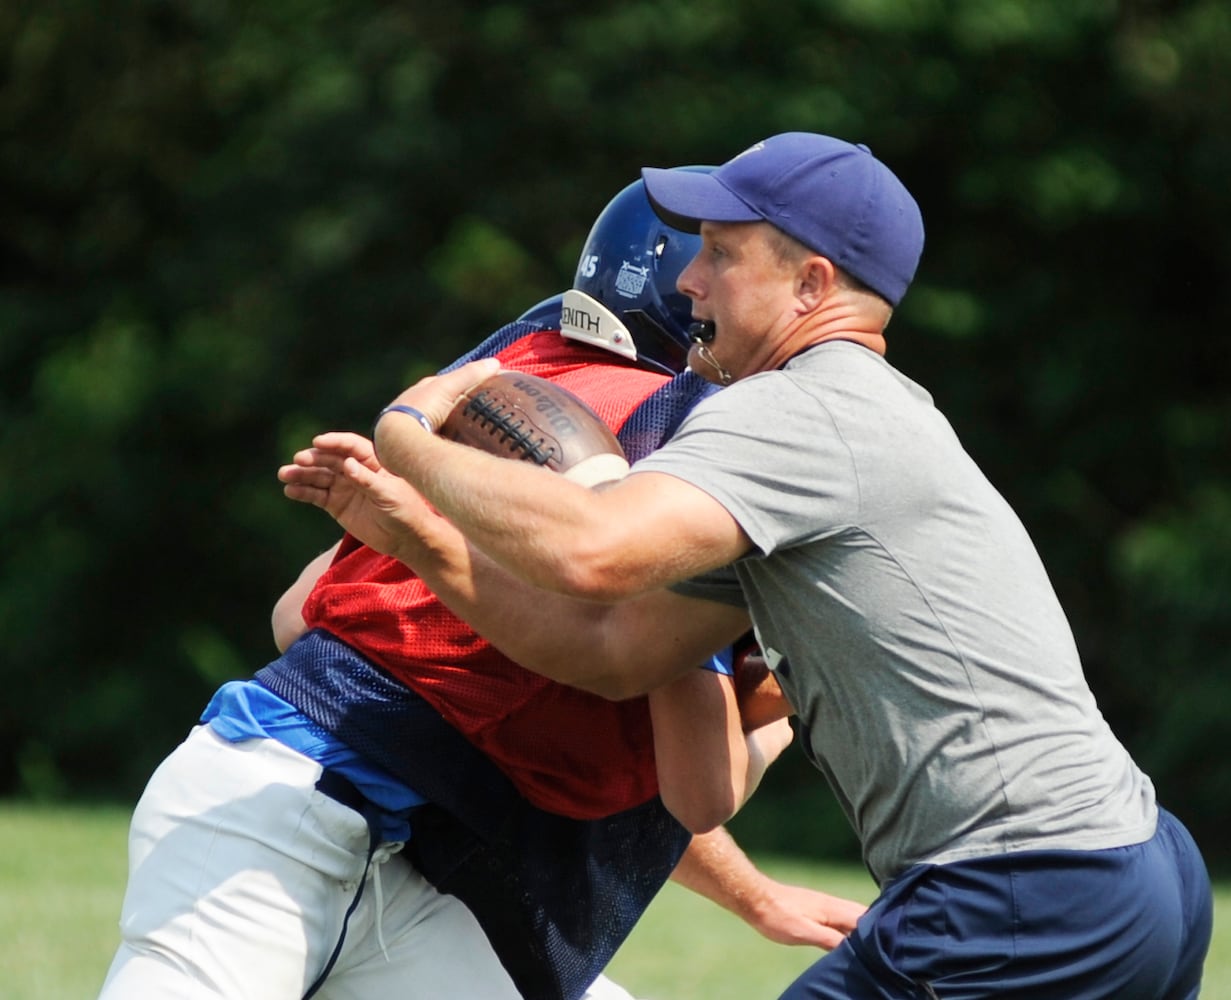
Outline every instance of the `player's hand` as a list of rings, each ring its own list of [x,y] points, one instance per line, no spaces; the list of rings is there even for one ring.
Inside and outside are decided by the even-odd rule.
[[[381,467],[370,440],[350,432],[329,432],[315,437],[311,448],[296,452],[290,464],[280,467],[277,478],[284,483],[284,494],[290,499],[311,504],[326,511],[347,531],[376,551],[410,562],[415,543],[434,523],[442,520],[412,486]]]
[[[796,714],[785,697],[776,677],[769,669],[767,663],[758,647],[754,646],[737,652],[734,674],[737,700],[744,730],[751,731]]]
[[[858,919],[867,909],[864,904],[819,892],[805,887],[786,884],[764,877],[764,890],[747,902],[746,921],[766,938],[781,944],[812,946],[832,951],[853,930]]]

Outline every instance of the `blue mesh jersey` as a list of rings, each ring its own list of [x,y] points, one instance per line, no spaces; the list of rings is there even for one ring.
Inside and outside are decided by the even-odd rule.
[[[358,752],[429,800],[414,811],[408,855],[435,886],[462,899],[475,915],[520,992],[529,1000],[574,1000],[597,977],[674,868],[691,837],[655,798],[602,819],[573,819],[535,807],[513,786],[508,777],[416,692],[354,648],[324,629],[313,629],[255,678]],[[694,405],[715,388],[689,372],[665,382],[629,414],[617,435],[631,462],[649,453],[667,439]],[[518,321],[499,330],[457,363],[495,354],[548,326]],[[578,357],[593,357],[594,349],[578,345]]]

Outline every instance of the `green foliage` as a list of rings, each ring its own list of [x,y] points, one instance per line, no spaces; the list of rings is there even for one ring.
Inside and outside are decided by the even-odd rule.
[[[890,329],[893,360],[928,387],[1033,532],[1069,614],[1106,715],[1155,777],[1165,800],[1199,831],[1221,830],[1231,773],[1213,734],[1225,695],[1231,468],[1227,395],[1231,196],[1231,14],[1220,0],[1123,4],[1105,0],[834,0],[535,3],[374,4],[368,0],[282,0],[262,3],[8,3],[0,12],[0,214],[0,538],[0,672],[9,695],[0,707],[0,793],[133,796],[155,761],[180,737],[220,678],[247,675],[271,654],[267,610],[305,562],[335,537],[324,517],[282,500],[273,470],[316,429],[364,427],[383,400],[566,282],[593,214],[645,164],[718,162],[773,131],[811,128],[869,143],[917,192],[930,233],[920,276]],[[764,791],[792,802],[798,777],[786,769]]]

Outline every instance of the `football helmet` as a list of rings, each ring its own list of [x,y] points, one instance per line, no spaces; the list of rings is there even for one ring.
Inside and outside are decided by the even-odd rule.
[[[528,309],[518,317],[517,323],[531,323],[544,329],[559,330],[561,317],[563,294],[558,293],[545,299]]]
[[[650,205],[641,179],[625,187],[611,200],[596,219],[582,249],[572,288],[562,295],[560,332],[566,337],[599,346],[654,369],[674,374],[684,371],[688,352],[692,302],[675,287],[678,276],[700,249],[701,237],[674,229],[657,216]],[[713,166],[693,166],[674,169],[710,172]]]

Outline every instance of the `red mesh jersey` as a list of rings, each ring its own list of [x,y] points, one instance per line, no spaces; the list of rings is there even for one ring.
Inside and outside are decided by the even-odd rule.
[[[332,565],[321,577],[305,603],[302,613],[309,628],[322,628],[337,636],[414,690],[491,759],[535,806],[570,817],[588,819],[614,814],[650,799],[657,791],[649,715],[644,697],[616,703],[542,678],[508,660],[446,609],[409,569],[346,536]],[[619,363],[607,352],[566,340],[554,331],[528,335],[497,354],[505,367],[549,378],[583,398],[615,432],[642,401],[665,383],[666,376]]]

